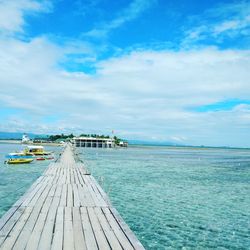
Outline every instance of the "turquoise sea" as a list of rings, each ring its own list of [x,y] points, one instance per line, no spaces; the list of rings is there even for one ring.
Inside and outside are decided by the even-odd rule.
[[[78,149],[79,156],[108,194],[113,204],[147,249],[249,249],[250,243],[250,150],[242,149],[183,148],[163,147],[141,147],[131,146],[126,149]],[[14,166],[3,164],[5,154],[17,150],[17,145],[0,144],[0,217],[18,199],[41,173],[46,169],[48,162],[43,162]],[[45,148],[59,152],[59,148]]]
[[[48,165],[52,161],[34,161],[28,164],[22,164],[14,165],[4,164],[5,158],[6,155],[11,152],[21,151],[23,148],[23,146],[19,144],[10,144],[0,143],[0,217],[11,207],[14,202],[20,198],[31,185],[44,171]],[[62,149],[57,147],[45,147],[46,150],[55,152],[55,156],[57,157],[58,153]]]
[[[98,179],[111,199],[113,204],[141,241],[146,249],[153,249],[157,250],[166,249],[250,249],[250,150],[226,149],[184,148],[162,147],[131,147],[126,149],[106,150],[84,149],[78,150],[82,159],[94,176]]]

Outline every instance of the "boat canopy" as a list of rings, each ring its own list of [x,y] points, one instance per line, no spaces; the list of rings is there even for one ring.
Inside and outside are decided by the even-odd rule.
[[[9,153],[8,156],[12,156],[21,155],[25,155],[21,152],[16,152],[14,153]]]
[[[39,146],[35,145],[33,146],[26,146],[27,148],[31,150],[34,149],[44,149],[44,147],[43,146]]]

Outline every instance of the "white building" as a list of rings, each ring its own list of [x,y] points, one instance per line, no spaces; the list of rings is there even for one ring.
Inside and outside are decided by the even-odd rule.
[[[22,143],[28,143],[30,140],[27,134],[23,134],[22,139]]]
[[[99,148],[112,148],[115,146],[115,142],[114,139],[110,138],[103,138],[85,137],[76,137],[71,140],[73,140],[73,144],[77,147],[82,147]]]

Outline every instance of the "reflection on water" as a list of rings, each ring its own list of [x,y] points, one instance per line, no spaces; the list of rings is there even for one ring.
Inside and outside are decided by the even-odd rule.
[[[130,147],[126,149],[111,150],[95,149],[78,149],[80,156],[88,168],[101,184],[110,197],[114,205],[147,249],[191,249],[195,248],[204,249],[212,249],[216,248],[227,249],[247,249],[250,245],[250,239],[249,235],[250,225],[250,150],[179,148],[155,147]]]

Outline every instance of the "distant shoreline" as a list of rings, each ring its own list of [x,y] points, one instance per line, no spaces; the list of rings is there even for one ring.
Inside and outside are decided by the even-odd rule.
[[[250,150],[250,148],[238,147],[230,147],[222,146],[218,147],[208,146],[199,146],[181,145],[172,145],[154,144],[149,144],[135,143],[131,143],[130,142],[129,147],[165,147],[175,149],[184,149],[188,148],[193,149],[205,149],[203,150],[210,149],[225,149],[246,150]],[[52,146],[63,146],[63,144],[59,143],[53,143],[55,142],[49,143],[38,143],[22,144],[21,141],[22,140],[12,139],[0,139],[0,144],[13,144],[29,145],[33,145]]]
[[[4,143],[8,144],[6,143],[11,144],[21,144],[21,140],[16,140],[12,139],[14,140],[0,139],[0,143],[6,144]]]
[[[0,139],[0,144],[14,144],[27,145],[35,145],[50,146],[63,146],[63,144],[57,143],[36,143],[22,144],[21,141],[22,140],[14,140],[14,139],[12,140]]]
[[[250,148],[239,147],[235,147],[219,146],[200,146],[182,145],[172,145],[154,144],[143,144],[137,143],[139,144],[131,144],[133,143],[129,144],[129,147],[164,147],[168,148],[183,149],[189,148],[190,149],[202,149],[206,150],[219,149],[225,149],[246,150],[250,150]]]

